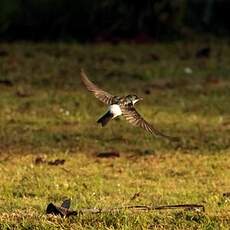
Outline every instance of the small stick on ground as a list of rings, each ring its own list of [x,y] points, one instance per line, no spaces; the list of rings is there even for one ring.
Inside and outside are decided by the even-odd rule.
[[[47,206],[46,214],[51,214],[56,215],[67,216],[65,217],[86,213],[93,213],[97,214],[102,213],[114,212],[122,210],[126,210],[128,209],[136,211],[146,211],[161,210],[178,209],[189,210],[193,210],[201,212],[205,212],[205,208],[203,205],[195,204],[185,204],[171,205],[157,206],[137,205],[120,207],[108,208],[84,208],[73,211],[68,209],[70,208],[59,207],[51,203]],[[69,202],[69,207],[70,205],[70,199]]]
[[[120,210],[130,209],[138,211],[143,211],[160,210],[177,209],[192,210],[201,211],[205,212],[205,208],[203,205],[195,204],[179,204],[177,205],[172,205],[156,206],[138,205],[129,206],[110,208],[101,208],[103,209],[94,208],[84,209],[78,210],[83,213],[85,212],[100,213],[108,212],[112,212]]]

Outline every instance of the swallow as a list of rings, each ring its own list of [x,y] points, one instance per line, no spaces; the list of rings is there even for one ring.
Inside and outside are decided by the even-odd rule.
[[[115,96],[103,90],[97,86],[97,85],[90,81],[83,69],[81,69],[80,76],[81,81],[88,90],[93,93],[96,98],[105,104],[108,105],[108,111],[101,117],[97,120],[97,123],[101,124],[103,128],[109,121],[119,116],[123,116],[129,123],[135,126],[140,127],[144,129],[150,133],[170,140],[173,141],[177,141],[180,139],[177,137],[168,136],[157,129],[151,124],[146,121],[136,110],[134,106],[136,102],[143,100],[143,98],[141,98],[136,95],[119,96]]]

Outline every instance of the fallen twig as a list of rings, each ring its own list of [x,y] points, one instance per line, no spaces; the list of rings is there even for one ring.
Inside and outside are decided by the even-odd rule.
[[[54,166],[63,165],[65,163],[65,159],[57,159],[48,161],[43,157],[38,156],[35,160],[34,163],[37,165],[42,164],[46,164]]]
[[[120,157],[120,153],[116,151],[111,151],[113,152],[105,152],[97,153],[96,156],[100,158],[109,158]]]
[[[139,205],[125,206],[121,207],[107,208],[84,208],[76,210],[75,211],[69,210],[70,204],[70,200],[68,200],[68,206],[64,208],[65,200],[63,203],[60,207],[57,206],[52,203],[51,203],[47,206],[46,213],[48,214],[59,215],[63,217],[66,216],[66,217],[80,214],[81,213],[95,213],[97,214],[102,213],[115,212],[120,210],[124,210],[128,209],[136,211],[143,211],[162,210],[177,209],[192,210],[205,212],[205,208],[203,205],[195,204],[187,204],[169,205],[157,206]]]
[[[78,211],[83,212],[88,212],[97,213],[112,212],[120,210],[130,209],[140,211],[145,211],[158,210],[177,209],[193,210],[200,211],[205,211],[205,207],[203,205],[193,204],[181,204],[177,205],[156,206],[138,205],[128,206],[109,208],[101,208],[103,209],[96,208],[82,209]]]

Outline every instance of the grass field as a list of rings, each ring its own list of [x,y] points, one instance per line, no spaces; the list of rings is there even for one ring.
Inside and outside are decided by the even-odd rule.
[[[189,43],[182,42],[146,45],[123,44],[114,46],[103,44],[94,45],[29,43],[0,43],[0,176],[0,229],[230,229],[230,197],[222,195],[230,191],[230,55],[230,48],[227,41],[214,40],[210,42],[211,53],[209,58],[195,58],[196,50],[205,45],[197,42]],[[141,129],[133,127],[121,118],[113,121],[104,128],[98,126],[95,121],[106,111],[106,107],[94,98],[80,83],[79,73],[81,66],[85,69],[91,80],[110,92],[119,95],[134,93],[145,99],[135,108],[149,121],[166,134],[180,137],[182,141],[173,143],[150,135]],[[85,213],[75,217],[63,218],[44,214],[47,204],[52,202],[58,205],[67,197],[72,199],[71,209],[88,208],[107,208],[131,205],[166,205],[195,203],[205,205],[205,212],[178,210],[141,212],[126,210],[96,214]],[[96,153],[114,151],[120,152],[120,157],[106,159],[98,157]],[[51,165],[46,163],[58,159],[66,160],[63,165]]]

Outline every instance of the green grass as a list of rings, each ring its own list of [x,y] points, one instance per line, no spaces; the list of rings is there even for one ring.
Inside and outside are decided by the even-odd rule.
[[[218,229],[228,229],[230,222],[230,200],[222,194],[230,191],[230,105],[230,76],[229,59],[230,49],[226,41],[210,41],[212,51],[209,59],[194,59],[195,50],[203,45],[195,42],[186,44],[182,42],[169,44],[137,45],[122,44],[117,46],[103,45],[54,44],[24,43],[0,44],[0,50],[6,51],[7,55],[0,58],[0,80],[10,80],[11,85],[0,84],[0,170],[1,174],[0,187],[0,229]],[[144,130],[133,127],[122,119],[112,121],[105,129],[98,126],[95,121],[107,108],[95,99],[79,82],[79,69],[84,67],[90,78],[103,88],[114,94],[125,94],[134,93],[144,97],[144,101],[137,105],[137,110],[158,128],[169,135],[181,137],[181,142],[173,143],[147,134]],[[67,197],[71,198],[73,209],[92,207],[105,208],[139,204],[154,205],[197,203],[205,206],[205,213],[178,210],[168,211],[134,212],[125,210],[117,212],[98,214],[82,214],[76,217],[65,218],[46,216],[45,210],[49,201],[59,205]],[[34,164],[37,156],[45,156],[48,160],[65,159],[65,165],[53,166],[46,164]],[[120,151],[121,157],[105,159],[97,158],[95,153],[113,150]],[[190,75],[184,72],[188,66],[193,71]],[[152,54],[158,55],[160,60],[152,60]],[[186,55],[186,59],[179,58]],[[132,199],[138,193],[137,197]]]

